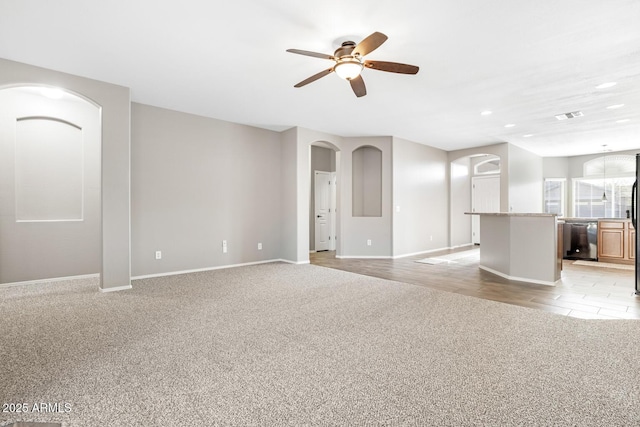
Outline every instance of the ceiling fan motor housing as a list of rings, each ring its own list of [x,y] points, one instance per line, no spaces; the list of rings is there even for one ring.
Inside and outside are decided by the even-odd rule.
[[[346,41],[342,43],[341,47],[335,50],[334,55],[337,58],[341,58],[339,57],[346,56],[351,55],[351,54],[353,50],[356,46],[355,42],[351,41]]]

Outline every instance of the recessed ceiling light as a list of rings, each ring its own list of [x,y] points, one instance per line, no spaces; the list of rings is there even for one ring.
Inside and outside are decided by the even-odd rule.
[[[598,89],[603,89],[612,87],[616,85],[618,83],[616,82],[605,82],[607,83],[603,83],[595,87]]]
[[[629,119],[620,119],[622,120],[617,120],[616,123],[623,123],[628,122],[631,120]]]
[[[617,109],[622,107],[626,104],[614,104],[616,105],[611,105],[605,108],[610,109]]]
[[[503,127],[508,128],[509,128],[517,126],[514,124],[508,124]]]
[[[523,135],[524,138],[528,138],[533,136],[533,134],[527,134]]]
[[[492,111],[486,110],[484,112],[483,110],[480,114],[483,116],[487,116],[492,114]]]

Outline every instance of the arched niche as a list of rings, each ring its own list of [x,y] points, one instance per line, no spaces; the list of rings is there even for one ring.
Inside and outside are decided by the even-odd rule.
[[[367,145],[356,148],[352,153],[352,217],[382,217],[382,151],[376,147]]]
[[[101,108],[86,98],[66,90],[40,85],[14,86],[0,88],[0,103],[3,113],[0,123],[0,250],[0,283],[16,283],[78,276],[99,275],[102,269],[101,200]]]

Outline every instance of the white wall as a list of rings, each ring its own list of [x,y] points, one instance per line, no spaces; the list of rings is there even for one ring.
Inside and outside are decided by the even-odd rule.
[[[132,274],[136,276],[200,269],[280,258],[281,172],[280,133],[134,103],[132,107]],[[228,253],[222,251],[222,240],[227,240]],[[155,260],[154,253],[162,250],[162,260]],[[258,243],[262,243],[262,250],[258,250]]]
[[[528,213],[540,213],[543,209],[543,159],[535,154],[516,146],[509,144],[509,155],[507,164],[509,179],[509,212]]]
[[[450,241],[449,246],[454,247],[469,245],[472,243],[471,215],[465,215],[465,212],[471,212],[471,176],[472,174],[470,157],[463,157],[463,158],[455,160],[450,163],[450,186],[449,190],[450,208]]]
[[[393,137],[393,201],[392,205],[393,225],[393,257],[419,253],[448,247],[448,202],[447,177],[448,157],[445,151],[402,139]]]

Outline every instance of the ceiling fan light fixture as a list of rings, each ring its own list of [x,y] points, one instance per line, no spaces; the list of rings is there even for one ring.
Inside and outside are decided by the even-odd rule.
[[[354,58],[343,59],[338,61],[334,69],[334,70],[338,76],[346,80],[350,80],[355,78],[359,76],[363,68],[363,64],[358,60]]]

